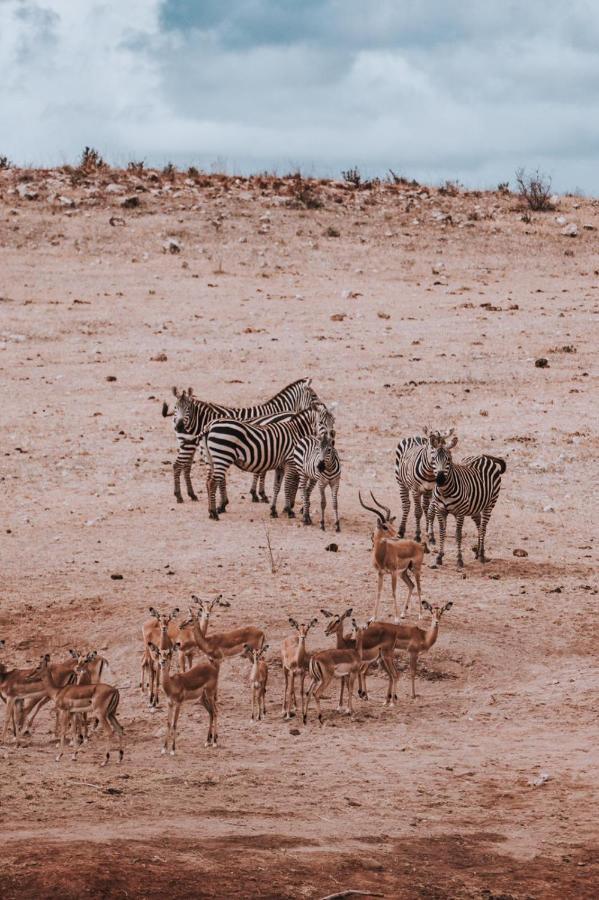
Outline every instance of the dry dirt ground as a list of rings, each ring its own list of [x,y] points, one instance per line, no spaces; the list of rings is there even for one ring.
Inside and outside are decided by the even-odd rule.
[[[596,486],[598,440],[591,406],[599,257],[599,204],[576,197],[562,198],[559,209],[524,220],[514,195],[440,192],[407,184],[356,190],[340,184],[260,179],[9,170],[0,174],[0,340],[2,468],[0,628],[6,664],[31,665],[46,651],[60,659],[71,646],[100,650],[110,661],[128,744],[124,764],[99,768],[104,740],[95,737],[74,762],[56,762],[49,710],[42,712],[27,747],[1,747],[1,897],[173,897],[315,898],[352,888],[391,898],[592,898],[599,894],[597,729],[598,633],[591,490]],[[508,460],[502,491],[487,534],[491,562],[482,569],[470,552],[475,526],[465,526],[466,568],[456,570],[452,521],[444,567],[424,570],[424,597],[452,603],[435,646],[421,662],[415,702],[402,675],[398,706],[383,708],[385,681],[378,675],[352,721],[335,712],[334,691],[325,703],[325,724],[285,722],[280,717],[282,678],[277,656],[290,614],[302,620],[327,607],[371,614],[375,584],[370,558],[371,518],[358,506],[357,491],[372,488],[398,512],[399,498],[392,470],[398,437],[418,433],[424,424],[458,430],[456,457],[487,450]],[[338,400],[337,443],[343,460],[339,553],[324,552],[333,535],[286,519],[270,520],[267,507],[248,503],[248,475],[231,472],[229,513],[218,523],[208,520],[201,464],[192,469],[201,502],[176,505],[172,492],[173,429],[160,413],[171,385],[191,385],[200,397],[236,404],[253,403],[307,374],[324,401]],[[267,629],[271,663],[267,722],[251,724],[246,661],[226,662],[220,685],[220,749],[205,750],[206,714],[200,706],[183,710],[177,757],[160,756],[166,709],[151,713],[138,688],[141,628],[149,606],[186,608],[192,591],[208,597],[221,590],[233,605],[217,616],[217,628],[252,622]],[[267,529],[279,567],[272,575],[266,548]],[[310,645],[326,646],[321,620]],[[560,234],[568,222],[578,223],[577,238]],[[180,253],[162,248],[175,237]]]

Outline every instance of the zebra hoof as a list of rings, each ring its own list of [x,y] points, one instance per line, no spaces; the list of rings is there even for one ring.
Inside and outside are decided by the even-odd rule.
[[[194,493],[188,495],[190,500],[193,501],[198,501],[198,496]]]
[[[261,494],[260,497],[260,502],[265,503],[269,503],[269,497],[265,494]]]
[[[464,567],[464,563],[462,558],[460,556],[457,561],[457,568],[459,569],[463,569]]]
[[[177,503],[181,504],[185,501],[183,501],[183,497],[180,495],[175,494],[176,499]]]
[[[271,508],[270,513],[270,517],[273,518],[278,518],[278,513],[276,509],[275,508]]]
[[[226,506],[222,504],[216,509],[217,514],[224,514],[226,511]]]
[[[311,526],[313,524],[311,518],[307,517],[304,517],[303,520],[303,524],[307,526]]]
[[[219,516],[217,512],[212,510],[211,510],[209,514],[209,518],[212,520],[218,521],[219,520]]]
[[[443,563],[443,556],[440,554],[438,554],[435,561],[435,565],[437,566],[441,566]]]
[[[291,509],[290,508],[287,512],[288,518],[292,519],[296,518],[296,513]]]
[[[339,523],[336,523],[335,530],[338,534],[341,531]]]
[[[258,495],[254,492],[250,492],[251,497],[251,501],[254,503],[258,503],[259,501]]]

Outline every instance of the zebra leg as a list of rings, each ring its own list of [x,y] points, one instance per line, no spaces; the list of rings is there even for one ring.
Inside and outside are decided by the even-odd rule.
[[[217,509],[217,513],[222,513],[226,512],[226,508],[229,502],[226,490],[226,480],[224,475],[218,479],[218,485],[220,496],[220,504]]]
[[[426,530],[428,541],[431,545],[435,544],[434,528],[435,508],[434,503],[431,502],[432,492],[427,490],[423,495],[422,503],[426,521]]]
[[[402,516],[398,532],[398,537],[403,538],[404,537],[407,520],[410,508],[410,496],[409,489],[404,485],[400,485],[400,496],[402,507]]]
[[[438,511],[439,529],[439,549],[436,558],[436,565],[442,565],[444,553],[444,547],[446,534],[447,514],[445,511]]]
[[[321,506],[321,519],[320,526],[321,530],[325,531],[325,520],[326,498],[326,488],[324,484],[320,483],[319,486],[320,490]]]
[[[265,485],[266,473],[264,473],[259,476],[259,485],[258,489],[260,500],[260,502],[267,503],[270,501],[265,491]]]
[[[194,491],[191,479],[191,468],[195,451],[187,461],[183,469],[184,474],[187,492],[189,497],[191,501],[198,501],[198,498]]]
[[[462,551],[462,531],[464,520],[464,516],[456,516],[456,533],[457,555],[457,568],[463,568],[464,566]]]
[[[209,472],[206,482],[206,487],[208,499],[208,503],[209,519],[219,520],[219,516],[216,509],[216,480],[213,474]]]
[[[183,465],[180,461],[178,456],[173,465],[174,483],[174,494],[178,503],[184,503],[183,498],[181,492],[180,480],[181,472],[183,469]]]
[[[471,516],[477,528],[477,542],[476,546],[472,548],[474,552],[475,559],[479,559],[480,547],[480,539],[481,517],[478,513]]]
[[[278,513],[276,507],[278,496],[280,489],[284,471],[281,467],[275,470],[275,478],[273,488],[273,495],[270,514],[272,518],[278,518]]]
[[[335,528],[336,532],[340,532],[340,525],[338,507],[338,501],[339,479],[337,479],[331,486],[332,499],[335,519]]]
[[[310,514],[310,496],[315,483],[313,480],[305,476],[303,484],[303,494],[304,498],[303,503],[303,525],[312,525],[312,522]]]
[[[282,512],[286,512],[289,518],[295,518],[294,505],[297,492],[299,477],[297,471],[292,467],[288,467],[285,473],[284,483],[285,505]]]
[[[256,503],[259,502],[259,497],[257,491],[258,479],[258,475],[253,475],[252,482],[250,490],[250,495],[252,499],[252,502]]]
[[[481,563],[486,563],[488,559],[485,554],[484,543],[485,542],[486,530],[491,514],[491,510],[485,510],[482,514],[479,532],[479,547],[478,558]]]
[[[416,490],[413,492],[413,496],[415,511],[416,528],[415,539],[419,543],[421,540],[421,531],[420,522],[422,515],[423,510],[422,509],[421,497],[420,492]]]

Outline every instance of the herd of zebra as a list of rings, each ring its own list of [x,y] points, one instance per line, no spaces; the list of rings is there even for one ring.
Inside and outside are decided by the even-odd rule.
[[[318,397],[308,377],[292,382],[266,402],[252,407],[229,407],[195,398],[192,388],[180,391],[173,387],[175,402],[172,416],[179,449],[174,465],[174,491],[177,502],[183,503],[180,480],[183,473],[189,498],[197,501],[191,480],[191,468],[198,446],[207,467],[206,485],[210,518],[217,519],[227,508],[226,472],[233,465],[254,475],[250,492],[253,502],[269,502],[265,490],[265,475],[272,469],[275,474],[271,510],[271,517],[277,517],[277,499],[284,478],[285,513],[292,518],[298,486],[303,496],[303,524],[310,524],[310,496],[315,484],[319,485],[321,501],[321,529],[325,529],[326,487],[331,489],[336,531],[340,530],[338,500],[341,466],[335,443],[334,404],[328,408]],[[398,536],[403,539],[412,498],[414,502],[416,525],[416,542],[421,540],[421,519],[424,511],[428,542],[435,545],[434,520],[439,522],[439,546],[435,562],[440,565],[443,559],[448,514],[456,518],[457,567],[463,567],[462,532],[464,518],[471,517],[477,526],[478,538],[475,555],[480,562],[485,562],[485,535],[490,516],[497,500],[506,463],[503,459],[486,454],[466,457],[459,463],[453,463],[451,451],[459,441],[452,428],[445,433],[424,428],[422,435],[401,439],[396,450],[395,477],[399,486],[402,510]],[[168,404],[163,403],[162,415],[170,415]],[[217,489],[221,503],[216,505]]]

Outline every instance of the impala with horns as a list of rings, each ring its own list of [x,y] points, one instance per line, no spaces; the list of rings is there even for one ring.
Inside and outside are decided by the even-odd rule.
[[[378,517],[373,537],[373,563],[378,575],[378,583],[377,594],[373,617],[377,621],[384,576],[388,573],[391,577],[395,621],[398,622],[396,590],[398,574],[408,588],[408,595],[401,616],[405,618],[409,605],[414,585],[408,573],[409,568],[413,571],[419,600],[421,602],[421,590],[420,577],[424,554],[429,552],[426,543],[421,543],[411,540],[398,538],[392,523],[395,517],[391,517],[390,509],[377,501],[372,492],[370,492],[373,502],[380,508],[378,509],[365,505],[359,492],[360,503],[364,509],[373,513]]]

